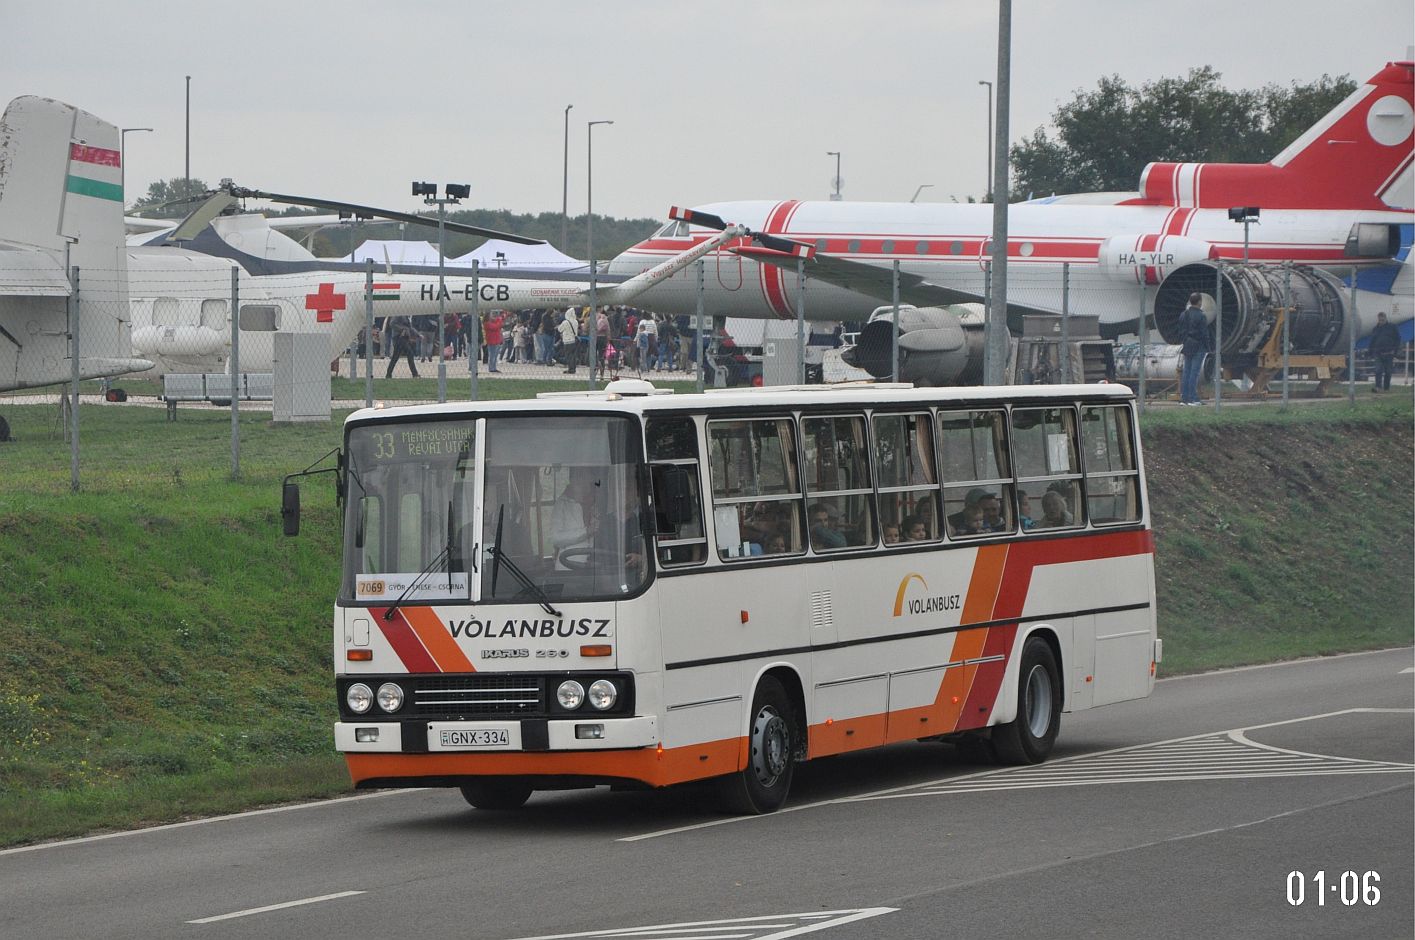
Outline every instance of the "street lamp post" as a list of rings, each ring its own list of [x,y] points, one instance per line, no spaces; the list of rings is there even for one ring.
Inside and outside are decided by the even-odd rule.
[[[840,173],[841,152],[827,152],[827,156],[834,156],[836,159],[836,171],[834,179],[834,192],[831,197],[831,201],[841,201],[841,187],[842,181]]]
[[[567,105],[564,110],[564,167],[562,193],[562,236],[561,251],[568,251],[568,114],[574,105]]]
[[[437,198],[437,184],[414,181],[412,185],[412,196],[423,196],[425,205],[436,205],[438,209],[438,324],[437,328],[438,344],[438,399],[440,403],[446,401],[445,318],[445,303],[447,295],[445,288],[445,254],[444,247],[445,225],[445,208],[447,204],[459,204],[461,199],[469,197],[470,188],[469,184],[444,184],[445,197]]]
[[[184,178],[189,181],[191,177],[190,174],[190,89],[191,75],[186,75],[186,109],[185,132],[185,151]]]
[[[124,128],[120,129],[120,188],[123,192],[124,205],[126,205],[125,181],[126,175],[125,142],[127,132],[151,132],[155,129],[148,127],[141,128]]]
[[[987,145],[987,190],[985,194],[985,199],[990,199],[993,189],[993,168],[992,145],[993,133],[992,129],[993,111],[992,99],[993,91],[993,81],[979,80],[978,84],[987,86],[987,118],[988,122]]]
[[[600,124],[614,124],[612,120],[587,121],[587,250],[590,273],[590,311],[585,329],[588,337],[589,369],[589,387],[593,389],[596,363],[596,328],[598,312],[597,297],[597,266],[594,254],[593,240],[592,179],[592,128]]]

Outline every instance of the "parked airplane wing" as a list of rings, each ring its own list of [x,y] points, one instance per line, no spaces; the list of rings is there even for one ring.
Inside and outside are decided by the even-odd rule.
[[[873,298],[885,305],[893,301],[893,273],[891,269],[816,252],[804,265],[809,277]],[[986,299],[977,293],[932,283],[922,276],[901,271],[899,275],[899,303],[920,307],[943,307],[967,303],[983,303]],[[797,269],[798,258],[779,252],[748,245],[730,249],[748,259],[774,265],[793,272]],[[1055,312],[1010,301],[1007,306],[1008,328],[1020,334],[1022,328],[1022,316],[1028,314],[1055,315]]]

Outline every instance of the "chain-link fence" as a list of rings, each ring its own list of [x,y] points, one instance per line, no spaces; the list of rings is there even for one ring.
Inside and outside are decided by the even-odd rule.
[[[267,414],[281,422],[327,421],[333,413],[373,404],[530,397],[540,392],[591,389],[618,378],[644,378],[680,391],[741,385],[874,379],[941,385],[982,380],[984,304],[929,308],[877,302],[893,292],[898,264],[882,273],[875,300],[852,298],[855,324],[818,323],[816,315],[837,311],[840,288],[806,277],[785,277],[789,317],[714,317],[700,260],[678,274],[698,304],[655,311],[653,288],[626,304],[589,306],[585,272],[445,266],[440,276],[373,263],[256,276],[224,258],[164,249],[129,251],[126,268],[64,268],[18,253],[0,266],[0,438],[19,432],[65,440],[76,486],[84,422],[104,420],[100,407],[150,408],[165,421],[229,420],[231,473],[239,475],[239,413]],[[1177,315],[1193,291],[1205,296],[1214,341],[1211,371],[1269,379],[1310,378],[1319,384],[1353,376],[1355,298],[1348,279],[1296,267],[1191,265],[1176,271],[1107,271],[1097,264],[1014,264],[1007,275],[1012,339],[1005,374],[1012,383],[1127,380],[1146,397],[1172,395],[1178,378]],[[950,288],[987,298],[992,288],[988,263],[982,262],[949,275]],[[1136,334],[1117,357],[1107,337],[1118,330]]]

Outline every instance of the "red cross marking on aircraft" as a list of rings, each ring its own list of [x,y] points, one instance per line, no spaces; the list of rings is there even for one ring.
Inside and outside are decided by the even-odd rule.
[[[342,294],[334,294],[334,283],[320,283],[317,293],[305,295],[305,308],[317,312],[316,322],[333,322],[333,311],[346,309],[346,296]]]

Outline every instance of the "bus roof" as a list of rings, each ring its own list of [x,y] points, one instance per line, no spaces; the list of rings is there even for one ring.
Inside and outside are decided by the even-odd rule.
[[[907,384],[877,383],[847,383],[835,385],[783,386],[714,390],[703,393],[675,394],[670,390],[657,389],[645,380],[619,380],[602,390],[546,393],[535,398],[479,402],[455,402],[360,409],[347,416],[346,425],[389,420],[411,420],[473,414],[519,413],[616,412],[641,415],[656,412],[710,412],[778,407],[793,408],[831,406],[858,408],[916,404],[922,405],[961,406],[1006,403],[1041,403],[1057,400],[1106,400],[1123,401],[1133,399],[1133,391],[1119,383],[945,387],[917,388]]]

